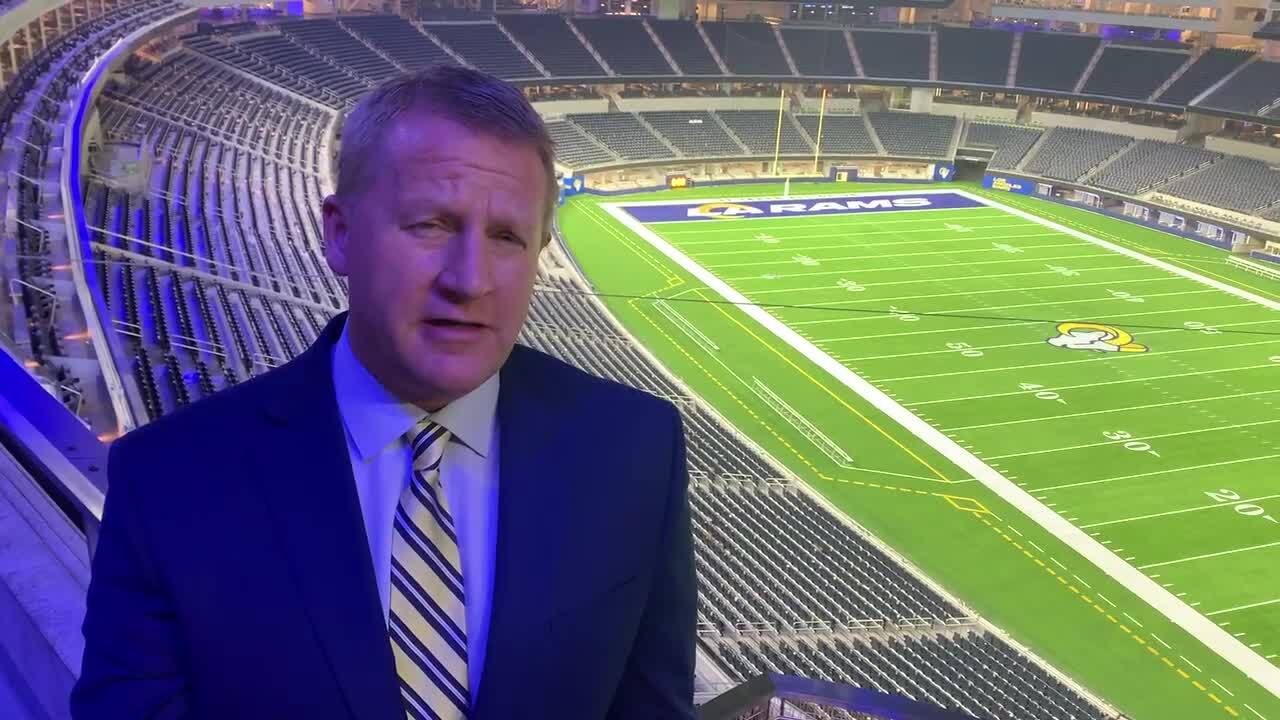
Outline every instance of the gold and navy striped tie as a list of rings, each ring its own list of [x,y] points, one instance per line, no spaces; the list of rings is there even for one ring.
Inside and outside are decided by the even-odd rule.
[[[391,596],[388,628],[408,720],[457,720],[466,718],[470,702],[468,686],[466,626],[463,578],[454,524],[440,480],[440,463],[451,433],[444,427],[425,418],[409,433],[413,462],[412,479],[400,498],[395,519],[392,549]]]

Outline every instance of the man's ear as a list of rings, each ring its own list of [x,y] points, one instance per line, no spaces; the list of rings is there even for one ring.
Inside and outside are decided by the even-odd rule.
[[[330,268],[336,275],[343,276],[348,275],[348,268],[350,241],[350,207],[335,194],[325,197],[322,207],[325,258]]]

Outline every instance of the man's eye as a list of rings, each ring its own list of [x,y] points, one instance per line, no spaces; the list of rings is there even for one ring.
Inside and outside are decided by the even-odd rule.
[[[498,237],[505,241],[514,243],[524,248],[526,244],[523,238],[513,233],[503,233]]]

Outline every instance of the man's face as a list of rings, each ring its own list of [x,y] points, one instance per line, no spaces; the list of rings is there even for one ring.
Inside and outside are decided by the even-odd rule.
[[[348,277],[350,292],[349,332],[355,354],[380,382],[399,397],[433,411],[477,387],[506,361],[527,313],[543,238],[547,191],[544,169],[534,148],[475,133],[447,119],[418,112],[398,120],[371,160],[368,186],[324,201],[326,260],[336,274]]]

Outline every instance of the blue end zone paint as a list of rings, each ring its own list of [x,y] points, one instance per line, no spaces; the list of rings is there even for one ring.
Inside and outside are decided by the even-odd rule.
[[[864,194],[815,198],[755,200],[736,202],[710,201],[699,203],[690,202],[653,205],[622,205],[623,209],[641,222],[649,223],[704,220],[728,220],[742,218],[767,218],[772,217],[870,213],[919,209],[953,209],[985,207],[981,202],[955,193],[945,192],[914,195],[899,193],[889,194]]]

